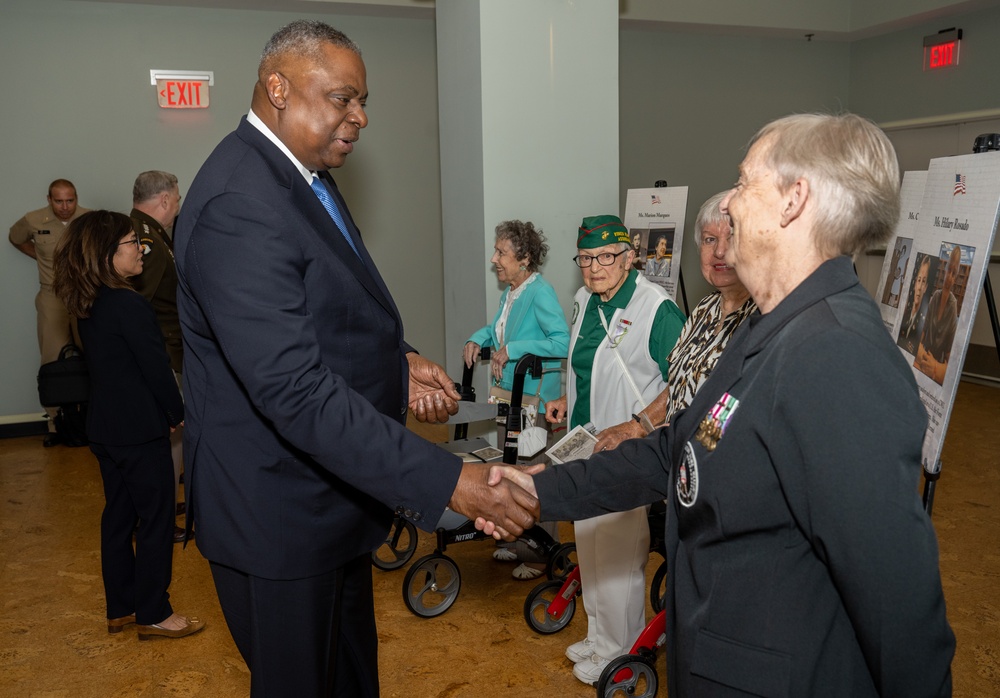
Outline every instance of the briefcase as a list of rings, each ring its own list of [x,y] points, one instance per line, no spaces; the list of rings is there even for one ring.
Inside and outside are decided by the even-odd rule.
[[[71,342],[62,348],[57,360],[41,365],[37,378],[40,403],[47,408],[88,402],[89,396],[89,379],[86,364],[81,350]]]

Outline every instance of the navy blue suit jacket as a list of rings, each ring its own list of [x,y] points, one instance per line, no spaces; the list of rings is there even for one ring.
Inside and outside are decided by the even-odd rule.
[[[195,178],[175,229],[175,254],[179,277],[178,304],[184,341],[186,405],[185,454],[187,497],[198,531],[199,547],[208,559],[254,575],[274,579],[293,579],[325,573],[383,542],[394,508],[427,529],[433,528],[454,490],[462,463],[405,429],[408,371],[401,319],[331,177],[320,173],[340,204],[362,259],[358,259],[289,158],[244,118],[238,128],[220,143]]]

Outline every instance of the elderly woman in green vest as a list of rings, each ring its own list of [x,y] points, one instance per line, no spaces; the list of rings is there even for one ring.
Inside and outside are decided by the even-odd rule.
[[[570,337],[567,394],[548,404],[547,420],[554,423],[569,417],[569,429],[582,425],[598,432],[637,415],[665,389],[669,367],[668,357],[679,336],[685,317],[661,287],[648,281],[632,268],[635,253],[627,229],[615,215],[584,218],[577,237],[578,254],[574,259],[581,270],[584,286],[576,293]],[[587,636],[567,648],[566,655],[575,664],[573,674],[584,683],[595,684],[609,660],[627,653],[645,624],[645,567],[650,550],[646,506],[625,512],[617,512],[575,522],[575,536],[588,624]]]

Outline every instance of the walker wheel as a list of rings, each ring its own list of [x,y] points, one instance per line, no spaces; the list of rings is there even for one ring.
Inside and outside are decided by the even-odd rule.
[[[546,575],[549,580],[561,580],[565,579],[577,564],[576,549],[575,543],[566,543],[558,546],[550,555],[546,567]]]
[[[416,615],[427,618],[438,616],[448,610],[457,598],[461,584],[460,572],[453,560],[444,555],[430,554],[419,559],[407,572],[403,586],[403,597],[408,609]]]
[[[658,613],[663,610],[665,597],[667,592],[666,585],[667,562],[663,561],[654,573],[651,583],[650,592],[650,601],[654,614]]]
[[[372,563],[376,568],[386,571],[398,569],[403,566],[412,558],[418,542],[417,529],[413,523],[397,516],[393,520],[389,533],[384,543],[372,553]]]
[[[623,655],[611,661],[604,670],[597,684],[597,698],[655,698],[658,687],[658,677],[652,659],[641,655]]]
[[[523,612],[525,620],[531,628],[540,634],[552,634],[558,632],[568,625],[574,615],[576,601],[575,597],[569,601],[560,617],[555,618],[549,614],[549,608],[552,602],[558,595],[564,584],[563,580],[549,580],[541,583],[532,590],[526,599]]]

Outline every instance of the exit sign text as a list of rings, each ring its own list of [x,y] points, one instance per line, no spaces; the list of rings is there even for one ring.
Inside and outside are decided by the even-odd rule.
[[[949,42],[949,43],[928,47],[927,66],[928,69],[935,69],[950,66],[957,64],[958,51],[957,50],[957,42]]]
[[[959,65],[961,43],[963,38],[963,33],[961,29],[951,29],[943,30],[934,35],[925,36],[923,40],[923,67],[925,71],[952,67]]]
[[[196,109],[209,107],[209,82],[202,80],[183,80],[161,79],[156,82],[158,102],[159,106],[163,108]]]

